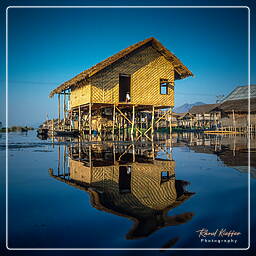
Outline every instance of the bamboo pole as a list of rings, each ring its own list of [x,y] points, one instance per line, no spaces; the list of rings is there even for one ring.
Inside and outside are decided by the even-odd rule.
[[[63,114],[64,126],[64,130],[65,130],[66,116],[66,94],[64,91],[63,98]]]
[[[79,114],[78,119],[78,128],[80,133],[81,131],[81,107],[79,104],[79,108],[78,111],[79,109],[78,114]]]
[[[152,112],[151,125],[152,134],[154,134],[154,119],[155,109],[153,105],[152,107]]]
[[[89,103],[89,134],[91,137],[92,133],[92,105],[93,104]]]
[[[72,121],[73,113],[71,108],[70,113],[70,131],[72,131]]]
[[[168,115],[168,114],[171,110],[170,108],[166,113],[155,122],[155,125],[157,123],[162,119]],[[152,126],[148,128],[144,134],[145,134],[151,130],[152,128]]]
[[[129,122],[128,123],[132,124],[132,121],[128,120],[130,119],[126,117],[118,107],[115,108],[119,111],[119,112],[124,118],[125,119]],[[138,128],[134,128],[137,130],[142,134],[142,133]]]
[[[170,114],[169,119],[170,133],[170,138],[171,140],[172,132],[172,108],[170,108],[170,113],[169,111]]]
[[[135,106],[133,106],[132,109],[132,123],[131,132],[131,136],[133,136],[134,129],[135,117]]]
[[[52,119],[52,136],[54,133],[54,119]]]
[[[116,121],[115,118],[116,113],[115,112],[115,105],[113,105],[113,118],[112,131],[112,135],[114,136],[115,122]]]
[[[58,94],[58,128],[60,131],[60,94]]]

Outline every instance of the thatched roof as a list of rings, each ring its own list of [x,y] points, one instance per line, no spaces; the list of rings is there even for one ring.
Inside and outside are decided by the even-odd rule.
[[[188,70],[188,68],[184,65],[182,63],[177,57],[162,45],[159,41],[152,37],[135,44],[127,48],[108,58],[86,70],[82,72],[73,78],[62,84],[51,92],[49,96],[52,97],[57,93],[61,93],[63,91],[77,86],[83,81],[91,77],[100,71],[114,63],[119,60],[120,60],[130,54],[142,47],[151,46],[164,56],[168,60],[173,63],[175,71],[175,79],[181,79],[185,78],[189,76],[193,76],[192,72]]]
[[[248,99],[243,99],[239,100],[233,100],[225,101],[216,108],[224,112],[232,112],[233,110],[236,112],[248,112]],[[250,100],[250,106],[251,112],[255,112],[256,110],[256,98],[254,98]]]
[[[201,114],[208,113],[213,109],[219,106],[221,104],[206,104],[202,105],[194,106],[189,110],[189,113],[194,114]]]

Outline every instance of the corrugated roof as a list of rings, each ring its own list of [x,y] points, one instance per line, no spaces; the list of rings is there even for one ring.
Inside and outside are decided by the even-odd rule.
[[[54,94],[59,93],[72,87],[78,86],[81,81],[87,79],[107,67],[119,60],[125,57],[129,54],[133,52],[141,47],[148,45],[152,46],[155,49],[160,53],[168,60],[173,63],[175,70],[177,74],[176,79],[181,79],[185,78],[189,76],[193,76],[192,72],[172,53],[167,49],[157,40],[153,37],[151,37],[135,44],[127,48],[108,58],[86,70],[64,83],[52,91],[49,96],[52,97]]]
[[[229,94],[221,101],[223,102],[233,100],[247,99],[248,97],[248,85],[244,86],[239,86],[237,87]],[[250,94],[251,98],[256,98],[256,84],[252,85],[250,85]]]
[[[189,111],[189,113],[194,114],[198,114],[209,113],[210,111],[220,105],[218,104],[205,104],[203,105],[193,106]]]

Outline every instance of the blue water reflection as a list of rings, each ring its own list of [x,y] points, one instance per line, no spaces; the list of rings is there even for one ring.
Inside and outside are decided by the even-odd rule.
[[[154,143],[143,141],[121,143],[100,142],[89,144],[81,139],[75,139],[67,142],[35,139],[33,131],[26,136],[20,135],[12,135],[9,151],[9,226],[8,246],[12,248],[213,248],[246,248],[248,243],[248,163],[247,136],[212,136],[200,134],[174,134],[172,140],[158,134]],[[203,242],[196,231],[204,228],[211,232],[224,229],[242,233],[232,237],[238,242]],[[251,183],[255,187],[255,160],[251,156]],[[1,159],[4,160],[4,135],[1,139]],[[255,150],[255,140],[251,140],[252,154]],[[224,238],[210,236],[206,239],[224,240]]]

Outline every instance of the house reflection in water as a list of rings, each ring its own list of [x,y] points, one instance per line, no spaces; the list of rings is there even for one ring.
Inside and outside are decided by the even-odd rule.
[[[48,169],[51,176],[66,183],[86,191],[90,194],[92,206],[100,210],[131,219],[135,223],[126,236],[127,239],[134,239],[146,237],[161,228],[185,223],[193,217],[194,213],[188,212],[172,216],[168,216],[168,212],[172,209],[178,206],[191,197],[194,193],[186,191],[184,187],[190,183],[186,181],[175,179],[175,162],[165,148],[160,145],[153,149],[147,145],[142,146],[134,145],[107,144],[101,145],[85,145],[78,143],[69,147],[67,151],[67,160],[64,159],[64,168],[56,170]],[[161,157],[166,159],[160,159],[159,155],[161,151]]]
[[[255,135],[251,135],[251,140],[249,145],[248,141],[248,137],[246,134],[236,135],[214,135],[195,133],[184,133],[178,135],[176,144],[175,142],[173,146],[187,146],[196,153],[213,154],[217,155],[218,160],[222,161],[225,165],[231,167],[236,170],[242,173],[248,173],[248,167],[249,147],[250,145],[250,174],[252,178],[256,178],[256,160],[255,156],[256,148],[256,139]]]

